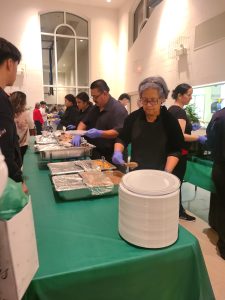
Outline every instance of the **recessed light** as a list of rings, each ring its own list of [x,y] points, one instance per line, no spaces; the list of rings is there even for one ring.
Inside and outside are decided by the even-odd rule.
[[[106,2],[110,3],[112,1],[110,0],[106,0]]]

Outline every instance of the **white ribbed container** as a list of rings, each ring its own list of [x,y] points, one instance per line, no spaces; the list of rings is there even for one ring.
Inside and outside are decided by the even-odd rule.
[[[0,152],[0,172],[1,176],[0,185],[0,196],[1,196],[6,186],[8,178],[8,169],[5,162],[5,158],[2,154],[1,149]]]
[[[178,236],[179,208],[179,193],[180,181],[176,176],[162,171],[154,170],[138,170],[126,174],[122,179],[119,188],[119,232],[122,237],[129,242],[140,247],[151,248],[160,248],[168,246],[172,244],[177,240]]]

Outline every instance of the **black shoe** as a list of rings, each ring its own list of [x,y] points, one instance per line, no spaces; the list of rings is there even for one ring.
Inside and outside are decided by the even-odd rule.
[[[219,250],[221,256],[225,261],[225,244],[224,243],[220,238],[217,243],[217,246]]]
[[[196,218],[190,215],[188,215],[185,211],[181,213],[179,217],[181,220],[190,221],[195,221],[196,219]]]

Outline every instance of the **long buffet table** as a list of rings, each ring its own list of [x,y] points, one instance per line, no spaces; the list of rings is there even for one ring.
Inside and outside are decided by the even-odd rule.
[[[158,250],[144,249],[130,245],[119,236],[118,229],[118,196],[98,198],[87,200],[60,202],[55,199],[52,189],[48,170],[39,170],[37,166],[38,155],[33,153],[32,149],[26,154],[24,169],[27,184],[32,197],[40,266],[23,299],[28,300],[135,300],[165,300],[208,300],[215,299],[213,293],[201,251],[197,239],[184,228],[179,225],[179,238],[175,244],[167,248]]]

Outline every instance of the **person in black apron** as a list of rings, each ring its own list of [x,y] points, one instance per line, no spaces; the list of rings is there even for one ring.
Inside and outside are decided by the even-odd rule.
[[[212,228],[217,232],[219,237],[217,245],[222,258],[225,259],[225,221],[224,223],[225,215],[225,158],[225,107],[215,113],[212,118],[207,128],[208,144],[212,151],[213,162],[214,160],[212,171],[212,179],[215,185],[216,193],[211,193],[210,200],[209,219],[209,223]]]
[[[159,77],[148,77],[139,84],[139,94],[142,107],[130,114],[125,120],[124,125],[118,137],[114,148],[114,152],[112,160],[114,164],[124,165],[122,153],[127,146],[131,143],[131,160],[138,163],[137,169],[150,169],[163,170],[172,173],[180,158],[183,141],[183,135],[181,129],[177,120],[170,114],[165,106],[161,105],[167,98],[169,91],[163,78]]]

